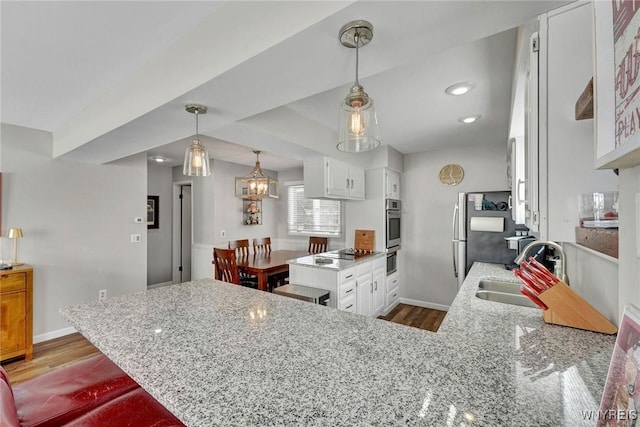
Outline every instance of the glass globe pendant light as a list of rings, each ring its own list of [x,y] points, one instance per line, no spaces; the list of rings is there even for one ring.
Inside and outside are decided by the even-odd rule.
[[[373,101],[364,90],[358,81],[359,47],[364,46],[370,42],[373,36],[373,25],[365,20],[358,20],[347,23],[340,31],[340,42],[346,47],[356,49],[356,67],[355,82],[345,99],[340,103],[338,136],[339,136],[338,150],[346,152],[362,152],[376,149],[381,144],[378,125]]]
[[[207,107],[202,105],[192,104],[188,104],[186,107],[186,111],[195,115],[196,119],[196,134],[191,146],[186,149],[183,170],[183,174],[187,176],[210,176],[211,174],[209,157],[206,148],[199,139],[198,130],[198,114],[207,114]]]

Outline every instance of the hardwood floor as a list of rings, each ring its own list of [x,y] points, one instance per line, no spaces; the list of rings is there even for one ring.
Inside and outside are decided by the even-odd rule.
[[[23,359],[11,360],[2,362],[3,368],[7,371],[10,381],[15,384],[67,365],[74,362],[100,353],[101,352],[77,332],[66,336],[34,345],[34,357],[30,362]],[[447,312],[403,304],[400,304],[386,316],[379,317],[379,319],[436,332]]]
[[[387,320],[396,323],[436,332],[443,320],[447,312],[404,304],[398,304],[388,315],[377,317],[380,319]]]
[[[20,359],[3,361],[2,366],[7,372],[9,379],[13,384],[21,382],[67,365],[74,362],[100,353],[101,352],[82,336],[78,333],[69,335],[48,341],[39,343],[34,345],[34,355],[32,361],[27,361]]]

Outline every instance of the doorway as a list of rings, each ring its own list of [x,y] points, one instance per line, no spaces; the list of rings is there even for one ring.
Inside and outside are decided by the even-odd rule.
[[[173,283],[181,283],[191,280],[192,262],[192,208],[193,204],[192,197],[192,181],[185,181],[183,182],[175,182],[173,189],[173,230],[172,259]]]

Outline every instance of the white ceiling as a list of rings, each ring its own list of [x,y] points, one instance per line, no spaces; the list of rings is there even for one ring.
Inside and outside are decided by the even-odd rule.
[[[194,116],[184,111],[185,104],[197,103],[209,106],[209,113],[200,117],[200,132],[212,158],[250,165],[256,161],[252,149],[263,149],[262,165],[271,170],[283,170],[301,165],[302,160],[320,155],[342,158],[349,157],[335,150],[338,104],[354,81],[355,52],[340,45],[337,31],[350,20],[365,19],[374,24],[374,40],[360,51],[360,82],[375,101],[383,143],[407,154],[453,145],[507,141],[517,33],[514,28],[567,1],[490,1],[226,2],[204,1],[40,2],[3,0],[0,4],[2,30],[1,122],[54,132],[54,156],[101,164],[141,152],[170,158],[169,165],[180,164],[195,131]],[[461,81],[474,81],[477,87],[467,95],[455,97],[444,94],[445,87]],[[482,119],[471,125],[459,124],[458,117],[480,114]]]

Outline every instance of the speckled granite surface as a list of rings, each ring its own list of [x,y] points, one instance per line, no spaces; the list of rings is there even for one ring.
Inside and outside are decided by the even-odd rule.
[[[312,267],[337,271],[340,271],[377,258],[386,256],[386,253],[382,252],[378,252],[371,255],[362,257],[352,260],[337,259],[325,256],[323,254],[311,255],[286,261],[289,265],[299,265],[307,267]]]
[[[615,337],[542,323],[540,310],[479,300],[474,295],[480,277],[512,278],[511,273],[489,264],[475,264],[437,334],[212,280],[190,282],[60,310],[64,317],[188,426],[240,425],[388,426],[403,425],[449,426],[574,426],[595,424],[584,420],[580,411],[598,409]]]

